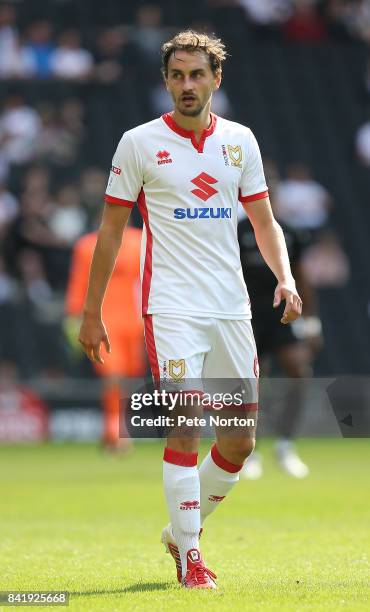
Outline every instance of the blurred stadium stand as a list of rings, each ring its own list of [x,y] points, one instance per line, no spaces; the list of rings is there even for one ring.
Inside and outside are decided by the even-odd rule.
[[[52,32],[50,44],[57,49],[60,34],[73,28],[81,35],[81,48],[89,51],[93,59],[93,69],[80,77],[67,78],[41,77],[22,66],[15,75],[7,70],[5,55],[0,60],[0,209],[4,208],[1,189],[17,198],[17,211],[3,220],[2,209],[0,219],[0,359],[15,362],[23,378],[93,375],[88,364],[75,362],[63,337],[62,325],[64,293],[72,244],[60,237],[65,229],[50,221],[60,206],[76,210],[76,203],[68,200],[62,205],[57,192],[66,184],[78,189],[77,206],[85,215],[80,234],[93,229],[102,202],[103,190],[99,181],[88,196],[83,190],[83,175],[90,172],[107,173],[115,147],[123,131],[153,118],[151,93],[160,81],[159,42],[178,29],[193,26],[217,32],[226,42],[230,56],[225,66],[223,87],[233,108],[230,118],[250,126],[257,136],[263,155],[274,160],[283,175],[288,163],[301,161],[310,168],[315,179],[327,188],[333,199],[330,225],[349,262],[350,278],[340,286],[319,287],[319,299],[325,343],[315,367],[316,375],[366,374],[370,366],[370,327],[368,311],[370,278],[370,207],[369,168],[362,165],[354,153],[355,132],[366,119],[370,100],[364,84],[369,55],[370,25],[359,28],[356,11],[362,2],[344,2],[348,13],[331,13],[334,2],[319,2],[315,10],[325,27],[325,36],[318,42],[309,39],[291,42],[281,23],[272,20],[263,24],[254,22],[247,6],[253,2],[218,0],[156,2],[149,5],[135,1],[51,0],[20,1],[0,3],[0,46],[14,43],[19,52],[29,43],[30,25],[41,20],[48,22]],[[30,158],[23,163],[8,165],[3,155],[5,140],[1,140],[1,124],[8,98],[14,93],[39,114],[40,127]],[[40,304],[26,283],[19,257],[24,249],[35,250],[41,258],[38,282],[42,279],[47,298]],[[36,220],[48,233],[47,241],[32,233],[25,211],[42,192],[44,200],[31,219],[32,230]],[[45,184],[41,187],[29,178],[29,170],[46,172]],[[286,19],[294,13],[294,2],[285,2]],[[53,337],[55,351],[51,350],[44,338]],[[61,153],[57,146],[63,138],[67,144]],[[134,224],[141,225],[138,215],[134,212]],[[38,147],[38,142],[46,142],[45,149]]]

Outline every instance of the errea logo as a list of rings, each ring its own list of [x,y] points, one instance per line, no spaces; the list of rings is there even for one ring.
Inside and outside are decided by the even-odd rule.
[[[200,508],[200,504],[198,500],[193,500],[195,501],[184,501],[180,503],[180,510],[193,510],[198,509]]]
[[[162,151],[158,151],[156,155],[156,156],[158,159],[158,165],[173,163],[173,162],[170,156],[171,155],[168,151],[164,150]]]

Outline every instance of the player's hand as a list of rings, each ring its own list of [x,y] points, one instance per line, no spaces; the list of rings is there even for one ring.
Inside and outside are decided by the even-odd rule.
[[[62,326],[64,333],[65,337],[72,352],[76,356],[82,357],[82,352],[81,347],[78,341],[79,330],[81,325],[81,318],[78,316],[69,315],[65,316],[62,322]]]
[[[280,323],[287,324],[297,319],[302,313],[302,301],[298,293],[293,279],[289,282],[279,282],[275,290],[274,296],[273,307],[277,308],[284,299],[286,303],[283,315]]]
[[[81,326],[78,340],[87,356],[92,362],[105,363],[101,355],[101,344],[103,343],[108,353],[112,352],[107,332],[104,324],[100,317],[96,317],[85,313]]]

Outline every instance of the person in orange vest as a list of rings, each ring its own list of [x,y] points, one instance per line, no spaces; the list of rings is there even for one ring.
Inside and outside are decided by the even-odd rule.
[[[141,230],[133,227],[128,227],[118,255],[109,286],[105,295],[103,310],[105,318],[109,323],[111,352],[105,354],[102,363],[93,363],[97,374],[103,378],[105,383],[102,400],[104,420],[103,445],[110,450],[123,450],[131,446],[127,439],[119,436],[120,379],[128,377],[140,377],[145,374],[146,368],[142,321],[140,311],[140,260]],[[93,232],[81,237],[74,246],[65,306],[67,318],[67,327],[74,328],[80,323],[87,288],[90,265],[97,238],[97,232]]]

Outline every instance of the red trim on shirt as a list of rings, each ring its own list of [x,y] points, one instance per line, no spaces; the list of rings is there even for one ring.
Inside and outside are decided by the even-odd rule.
[[[199,142],[196,141],[195,134],[193,130],[187,130],[179,126],[175,121],[171,113],[167,113],[161,116],[169,128],[179,135],[186,138],[190,138],[192,143],[194,147],[199,153],[203,153],[205,141],[207,137],[211,136],[214,132],[216,128],[217,120],[217,116],[211,112],[211,123],[209,127],[204,129],[201,134]]]
[[[242,197],[241,192],[239,189],[239,201],[243,203],[251,202],[259,200],[268,197],[269,193],[268,190],[253,195],[243,196]]]
[[[119,205],[131,208],[135,205],[135,202],[130,201],[115,197],[112,196],[106,193],[104,199],[106,203],[111,204]]]
[[[152,315],[147,315],[144,317],[145,339],[150,366],[154,380],[154,381],[158,382],[160,379],[160,371],[157,354],[155,342],[153,326]]]
[[[146,230],[146,248],[142,286],[142,317],[147,314],[150,290],[152,274],[152,250],[153,238],[149,223],[148,212],[144,190],[142,188],[138,197],[138,206],[144,222]]]

